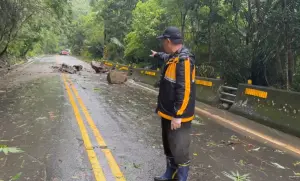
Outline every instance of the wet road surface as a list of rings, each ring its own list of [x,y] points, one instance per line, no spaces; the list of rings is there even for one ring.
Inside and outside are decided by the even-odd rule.
[[[67,56],[45,56],[1,79],[0,84],[0,147],[17,147],[25,152],[19,153],[0,153],[0,180],[9,180],[15,176],[20,176],[19,180],[38,180],[61,181],[77,180],[84,181],[103,180],[152,181],[154,175],[161,174],[164,170],[165,164],[161,140],[160,118],[153,112],[156,105],[156,96],[147,90],[125,84],[121,85],[107,85],[106,76],[94,74],[89,65],[75,58]],[[297,157],[251,138],[233,131],[219,124],[208,118],[197,116],[193,122],[191,154],[192,163],[189,181],[238,180],[233,178],[235,174],[243,175],[248,174],[251,181],[300,180],[300,161]],[[52,65],[63,63],[72,64],[80,64],[84,66],[84,70],[80,74],[68,75],[63,75],[55,70],[51,69]]]

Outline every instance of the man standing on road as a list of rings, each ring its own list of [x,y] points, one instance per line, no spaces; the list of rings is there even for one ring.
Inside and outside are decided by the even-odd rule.
[[[159,86],[158,106],[156,111],[161,118],[163,146],[167,161],[167,165],[166,172],[161,176],[153,178],[156,181],[170,181],[175,180],[182,181],[186,181],[188,177],[189,166],[190,162],[189,154],[190,138],[191,122],[194,118],[195,102],[195,57],[190,53],[188,49],[184,47],[181,33],[179,29],[175,27],[168,27],[161,36],[158,37],[162,42],[165,53],[152,51],[152,57],[158,58],[164,61],[165,65],[160,79]]]

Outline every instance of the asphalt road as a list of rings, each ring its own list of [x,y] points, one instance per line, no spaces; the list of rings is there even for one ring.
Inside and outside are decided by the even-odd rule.
[[[14,148],[6,155],[0,151],[0,180],[7,181],[14,177],[18,180],[81,181],[115,181],[153,181],[153,176],[163,173],[165,166],[165,159],[163,153],[161,139],[160,119],[154,112],[156,101],[156,96],[139,87],[125,85],[107,85],[106,76],[94,73],[88,64],[70,56],[45,56],[27,65],[20,67],[8,75],[1,78],[0,85],[0,148],[6,147],[16,147],[22,149],[23,153],[14,153]],[[191,154],[192,163],[189,181],[198,181],[229,180],[246,181],[246,179],[233,179],[237,173],[241,176],[248,175],[250,181],[275,181],[300,180],[300,161],[297,157],[226,128],[207,118],[198,116],[193,123]],[[70,65],[77,64],[83,65],[84,69],[80,74],[64,75],[50,67],[64,62]]]

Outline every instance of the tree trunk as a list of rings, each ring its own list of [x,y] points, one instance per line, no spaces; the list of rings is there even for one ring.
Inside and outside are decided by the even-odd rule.
[[[292,48],[292,42],[295,40],[294,33],[291,29],[294,29],[291,27],[289,27],[289,23],[287,29],[288,31],[289,29],[288,44],[288,52],[287,50],[288,56],[288,67],[289,81],[289,85],[292,85],[293,83],[294,72],[296,71],[295,64],[295,59],[294,55],[295,53]],[[289,7],[289,11],[291,14],[291,16],[285,16],[288,17],[295,17],[296,15],[295,13],[294,15],[295,4],[291,2],[290,3],[288,7]],[[289,22],[293,21],[294,20],[289,20]],[[292,24],[291,26],[293,26]],[[287,12],[287,9],[286,10]]]
[[[238,21],[238,12],[236,10],[235,15],[235,25],[237,30],[239,30]]]
[[[284,83],[285,77],[283,71],[282,63],[280,55],[280,49],[277,45],[276,52],[276,68],[278,75],[280,79],[280,82],[283,83]]]
[[[182,39],[184,40],[185,35],[185,31],[186,17],[188,9],[187,11],[186,9],[184,13],[181,13],[181,27]]]
[[[285,60],[286,82],[286,89],[288,90],[290,89],[289,68],[290,70],[289,65],[289,48],[288,35],[288,31],[287,14],[287,5],[286,0],[283,0],[283,4],[284,18],[284,30],[285,34],[284,32],[285,38]]]
[[[260,10],[260,0],[255,0],[255,3],[257,10],[256,14],[257,12],[257,18],[260,25],[263,21]]]
[[[22,52],[21,57],[23,57],[24,58],[31,48],[33,46],[29,45],[31,46],[27,46],[27,48]]]
[[[294,64],[294,56],[292,50],[291,43],[289,40],[288,45],[288,53],[287,51],[288,57],[288,70],[289,84],[291,85],[293,82],[293,76],[295,67]]]
[[[289,67],[288,58],[288,54],[286,50],[285,55],[285,62],[286,76],[286,89],[289,90],[290,88],[290,86],[289,81],[290,83],[289,78]],[[284,45],[287,46],[287,43]]]
[[[105,11],[105,17],[103,22],[104,30],[103,34],[104,40],[104,46],[108,45],[107,44],[107,28],[106,30],[107,26],[107,20],[106,22],[107,15]],[[107,0],[104,0],[104,4],[106,5],[107,4]]]
[[[260,23],[259,19],[260,5],[259,0],[255,0],[256,13],[256,17],[258,20],[258,21],[255,25],[253,22],[252,27],[253,28],[252,30],[253,32],[257,32],[257,36],[254,38],[253,36],[252,50],[252,54],[251,71],[251,77],[253,85],[261,85],[260,79],[261,79],[260,73],[261,75],[261,70],[257,68],[260,66],[258,65],[259,63],[257,60],[259,56],[257,53],[257,49],[259,48],[259,43],[258,41],[259,37]],[[247,3],[249,3],[248,5],[251,3],[249,2]]]
[[[213,12],[212,7],[213,9],[212,5],[213,6],[212,0],[210,0],[210,4],[209,5],[210,11],[208,21],[208,36],[209,36],[208,38],[209,40],[208,39],[209,43],[208,41],[209,46],[208,44],[209,48],[208,46],[209,52],[209,63],[211,63],[212,59],[212,37],[211,39],[212,35],[211,37],[212,32],[211,34],[212,24],[211,19],[212,19],[211,17]]]
[[[249,45],[250,41],[252,41],[252,32],[251,28],[253,21],[251,9],[251,0],[248,0],[248,27],[246,39],[246,45]]]
[[[7,44],[3,50],[2,51],[1,53],[0,51],[0,57],[2,57],[6,52],[8,48],[8,44],[9,46],[8,42]]]

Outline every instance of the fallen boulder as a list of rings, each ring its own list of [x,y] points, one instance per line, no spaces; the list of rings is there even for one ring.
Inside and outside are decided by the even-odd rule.
[[[74,74],[82,70],[83,70],[83,66],[81,65],[75,65],[71,66],[64,63],[60,65],[57,65],[51,66],[51,68],[60,72],[72,74]]]
[[[72,74],[78,73],[76,72],[82,70],[82,66],[81,65],[77,65],[71,66],[64,63],[60,65],[57,65],[51,66],[51,68],[60,72]]]
[[[108,69],[102,64],[104,63],[95,62],[97,61],[93,61],[91,62],[91,66],[96,72],[97,73],[104,73],[108,72]]]
[[[107,76],[107,81],[111,84],[121,84],[127,81],[127,73],[118,71],[110,71]]]
[[[59,71],[68,73],[73,74],[75,74],[77,72],[75,68],[73,67],[75,66],[70,66],[66,64],[63,63],[59,69]]]
[[[75,65],[73,67],[77,70],[75,71],[80,71],[84,68],[83,67],[82,65]]]

